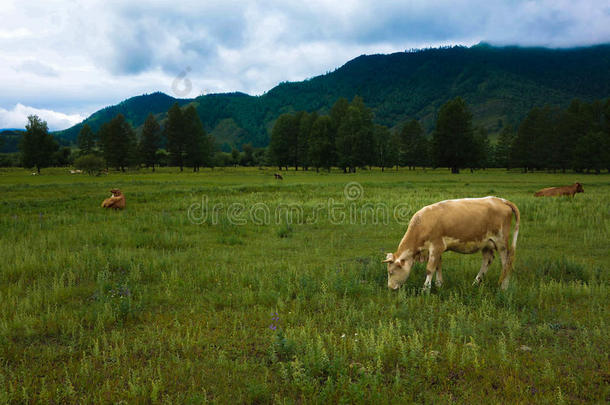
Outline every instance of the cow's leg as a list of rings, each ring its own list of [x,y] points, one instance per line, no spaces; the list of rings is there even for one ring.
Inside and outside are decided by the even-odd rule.
[[[441,287],[443,282],[442,273],[442,257],[439,257],[438,262],[436,269],[436,276],[435,283],[438,288],[440,288]]]
[[[498,248],[502,264],[502,272],[499,281],[501,285],[501,288],[505,290],[508,287],[512,264],[510,248],[507,243],[505,244],[501,244]]]
[[[437,267],[439,263],[442,252],[438,249],[430,248],[429,251],[429,259],[426,268],[426,279],[423,288],[423,292],[429,293],[431,286],[431,282]]]
[[[479,272],[475,278],[473,285],[479,285],[482,281],[483,277],[486,273],[494,258],[494,254],[493,250],[489,249],[482,249],[482,262],[481,267]]]

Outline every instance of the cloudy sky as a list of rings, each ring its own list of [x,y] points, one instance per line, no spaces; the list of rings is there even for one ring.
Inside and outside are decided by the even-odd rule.
[[[176,97],[195,97],[204,93],[240,91],[255,95],[263,93],[282,81],[295,81],[325,73],[362,54],[397,52],[407,49],[453,44],[472,45],[482,41],[500,45],[508,44],[568,47],[610,42],[610,0],[549,0],[531,1],[509,0],[451,0],[391,1],[379,0],[235,1],[231,0],[169,1],[115,1],[61,0],[27,1],[1,0],[0,8],[0,128],[23,128],[28,114],[37,114],[47,121],[51,129],[62,129],[79,122],[98,109],[138,94],[160,91]]]

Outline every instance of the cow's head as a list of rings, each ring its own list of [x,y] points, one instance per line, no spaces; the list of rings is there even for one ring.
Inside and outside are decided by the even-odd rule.
[[[581,183],[577,182],[576,184],[575,182],[576,188],[576,193],[584,193],[584,190]]]
[[[121,190],[119,189],[114,189],[110,190],[111,194],[115,197],[118,197],[122,195]]]
[[[392,253],[387,253],[386,258],[382,263],[387,263],[388,279],[388,289],[397,290],[406,281],[409,276],[414,262],[413,256],[408,251],[397,257]]]

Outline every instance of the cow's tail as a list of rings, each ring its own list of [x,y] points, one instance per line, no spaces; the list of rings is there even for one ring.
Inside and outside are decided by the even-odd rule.
[[[505,202],[511,209],[515,217],[516,221],[514,230],[513,234],[512,245],[513,255],[516,248],[516,245],[519,231],[520,219],[520,214],[519,210],[515,204],[507,200],[505,200]]]
[[[507,200],[504,200],[504,203],[510,207],[512,211],[516,221],[515,226],[513,233],[512,244],[508,248],[508,263],[504,267],[500,278],[500,282],[503,289],[507,288],[508,284],[508,278],[512,269],[515,257],[517,239],[518,237],[520,221],[520,214],[519,210],[515,204]]]

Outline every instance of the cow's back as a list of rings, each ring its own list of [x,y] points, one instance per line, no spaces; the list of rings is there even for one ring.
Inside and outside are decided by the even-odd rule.
[[[412,221],[419,230],[421,239],[425,241],[446,237],[471,241],[484,239],[488,234],[499,232],[508,217],[509,224],[512,217],[512,210],[502,199],[494,197],[448,200],[433,204],[423,208],[415,214]]]

